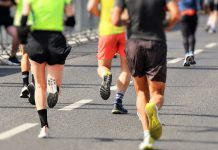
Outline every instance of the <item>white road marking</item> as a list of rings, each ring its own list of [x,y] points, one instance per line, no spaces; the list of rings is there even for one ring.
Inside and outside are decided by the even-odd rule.
[[[115,85],[113,86],[111,86],[110,89],[112,91],[116,91],[117,90],[117,86]],[[133,83],[133,81],[130,81],[129,85],[132,85]]]
[[[203,49],[199,49],[195,50],[194,54],[198,54],[204,51]]]
[[[214,42],[212,43],[210,43],[205,46],[205,48],[212,48],[216,46],[218,44]]]
[[[176,63],[184,59],[182,58],[178,58],[170,60],[166,63],[171,64]]]
[[[10,130],[6,131],[2,133],[0,133],[0,140],[4,140],[16,135],[17,134],[18,134],[33,127],[37,125],[39,123],[26,123],[22,125],[21,125]]]
[[[60,109],[57,110],[61,111],[70,111],[74,109],[78,108],[84,105],[93,101],[92,99],[84,99],[82,100],[81,100],[77,102],[72,104]]]

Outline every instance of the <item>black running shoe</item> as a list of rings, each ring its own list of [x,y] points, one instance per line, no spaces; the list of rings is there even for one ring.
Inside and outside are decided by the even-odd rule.
[[[29,92],[29,96],[28,99],[30,104],[35,105],[35,85],[32,83],[30,83],[27,87]]]
[[[49,107],[52,108],[56,105],[58,101],[59,92],[59,88],[57,85],[57,91],[54,93],[48,93],[47,102]]]
[[[110,92],[110,88],[112,80],[112,75],[109,71],[105,76],[104,74],[103,82],[101,83],[100,90],[100,96],[101,96],[103,100],[107,100],[110,96],[111,90]]]
[[[52,108],[57,104],[58,100],[59,92],[59,88],[56,84],[56,81],[53,79],[48,79],[47,83],[48,91],[47,103],[50,108]]]
[[[7,64],[12,65],[20,65],[20,61],[14,56],[13,57],[9,57],[8,61],[9,63]]]
[[[28,97],[29,93],[27,86],[24,86],[21,91],[20,96],[20,98],[29,98],[29,95]]]
[[[122,104],[114,104],[114,108],[112,110],[112,114],[127,114],[128,112],[128,110],[124,108]]]

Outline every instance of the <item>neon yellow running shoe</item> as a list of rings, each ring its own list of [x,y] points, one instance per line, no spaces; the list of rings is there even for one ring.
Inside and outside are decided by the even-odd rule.
[[[145,109],[148,117],[149,123],[149,130],[152,138],[153,137],[155,139],[159,139],[161,137],[162,133],[162,125],[159,119],[158,115],[158,111],[156,105],[153,103],[151,102],[146,104],[146,108]]]

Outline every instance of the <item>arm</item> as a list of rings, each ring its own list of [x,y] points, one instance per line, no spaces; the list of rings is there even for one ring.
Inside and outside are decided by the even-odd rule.
[[[93,15],[99,17],[100,15],[100,11],[98,6],[99,4],[99,0],[89,0],[87,6],[87,11]]]
[[[75,17],[74,14],[75,16],[75,11],[74,11],[72,3],[70,3],[66,5],[65,8],[65,13],[67,17],[67,20],[65,21],[65,25],[70,27],[74,27],[76,23]]]
[[[175,24],[176,24],[180,17],[180,12],[176,2],[174,1],[169,1],[167,4],[167,8],[169,12],[169,16],[170,16],[167,22],[167,25],[166,30],[171,30]]]
[[[0,1],[0,6],[6,7],[10,7],[13,6],[13,2],[10,0],[6,0],[8,1]]]
[[[129,17],[128,13],[126,9],[124,9],[124,4],[119,2],[116,2],[116,3],[111,15],[111,21],[113,25],[119,26],[123,26],[128,24],[129,22]]]

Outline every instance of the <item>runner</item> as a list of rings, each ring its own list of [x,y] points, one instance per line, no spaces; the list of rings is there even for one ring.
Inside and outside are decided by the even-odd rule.
[[[185,53],[185,57],[183,65],[186,66],[195,65],[196,63],[195,59],[194,58],[194,53],[196,40],[195,35],[197,27],[198,21],[198,17],[197,12],[199,4],[200,5],[198,1],[194,0],[180,0],[179,2],[179,6],[181,13],[182,18],[181,19],[181,29],[183,38],[183,42]]]
[[[126,56],[124,52],[126,40],[125,37],[126,37],[125,32],[125,27],[117,27],[113,25],[110,21],[110,17],[114,4],[114,0],[89,0],[88,6],[88,11],[94,15],[98,17],[100,17],[99,32],[99,38],[97,58],[98,60],[98,70],[97,70],[99,77],[103,80],[101,85],[100,88],[100,94],[102,98],[102,99],[107,100],[110,96],[110,92],[111,94],[110,88],[112,80],[111,65],[113,57],[117,54],[120,56],[121,72],[118,78],[116,86],[117,86],[117,90],[114,103],[114,108],[112,109],[112,113],[115,114],[125,114],[129,112],[123,107],[123,105],[122,101],[130,81],[130,75],[127,64]],[[101,7],[101,9],[99,9],[99,4]]]
[[[23,87],[21,91],[20,98],[28,98],[29,102],[33,105],[35,105],[34,93],[35,89],[34,82],[34,78],[32,74],[32,81],[29,85],[29,78],[30,64],[28,55],[25,50],[24,45],[25,43],[26,45],[26,41],[20,41],[20,48],[22,52],[21,67],[22,76],[23,82]],[[22,14],[23,0],[16,0],[16,11],[14,23],[14,25],[17,29],[20,25],[20,21]],[[32,24],[31,17],[29,17],[27,29],[29,29],[29,25],[31,25]]]
[[[209,6],[209,16],[206,27],[205,26],[205,31],[212,34],[215,33],[216,33],[216,27],[218,16],[218,0],[205,0],[205,5],[208,6]]]
[[[23,12],[21,20],[21,26],[18,30],[21,40],[25,40],[27,32],[26,28],[28,15],[29,15],[30,11],[33,13],[33,25],[31,26],[31,30],[26,47],[26,51],[30,57],[31,68],[35,78],[35,83],[36,87],[35,91],[36,105],[41,124],[41,131],[37,138],[44,138],[48,137],[48,131],[47,110],[46,108],[48,103],[48,107],[54,107],[57,103],[60,86],[61,86],[63,70],[66,58],[70,52],[71,48],[67,47],[66,40],[62,33],[63,27],[64,12],[66,13],[67,19],[65,23],[68,26],[75,26],[75,21],[73,7],[70,0],[60,0],[56,1],[52,0],[28,0],[24,5]],[[47,103],[46,101],[46,90],[48,91]],[[46,89],[46,76],[47,78],[48,87]]]
[[[179,17],[179,11],[176,3],[172,0],[136,0],[116,0],[115,7],[111,18],[114,25],[121,25],[127,21],[120,19],[121,15],[124,9],[127,8],[129,15],[130,20],[128,26],[128,37],[129,39],[126,46],[126,50],[125,50],[128,62],[128,65],[133,78],[137,97],[137,113],[141,121],[143,127],[144,133],[144,141],[139,145],[139,149],[152,149],[154,141],[155,140],[160,138],[162,133],[162,125],[159,119],[158,114],[158,109],[162,108],[163,102],[164,93],[166,78],[166,62],[167,48],[165,35],[164,31],[163,22],[164,22],[167,30],[171,29],[176,22]],[[170,17],[168,21],[164,21],[165,14],[165,8],[169,10]]]
[[[10,7],[11,7],[15,4],[14,1],[10,0],[0,0],[0,28],[3,25],[8,33],[12,38],[12,49],[10,55],[10,57],[8,59],[9,65],[20,65],[20,63],[16,56],[17,50],[18,52],[18,47],[19,43],[17,39],[16,29],[13,25],[13,18],[11,16],[10,11]]]

